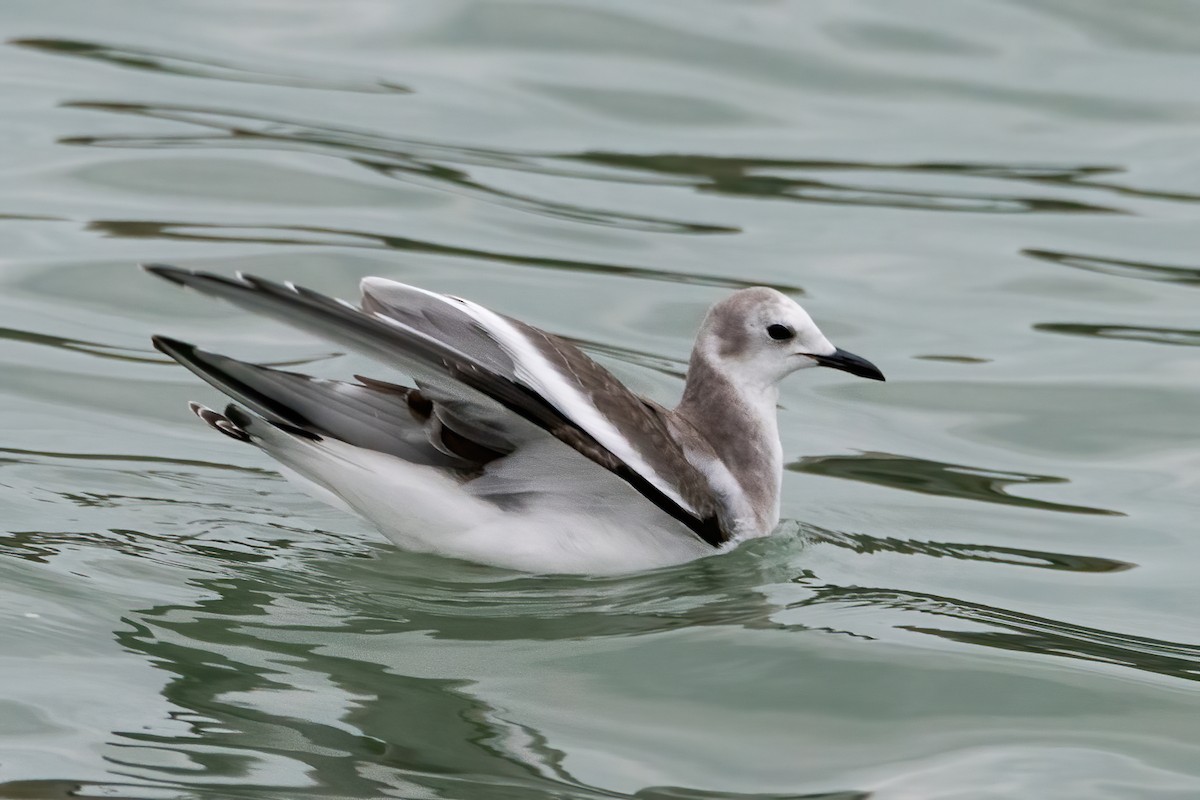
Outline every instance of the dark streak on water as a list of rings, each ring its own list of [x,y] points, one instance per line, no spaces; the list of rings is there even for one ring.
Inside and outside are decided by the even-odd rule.
[[[1171,345],[1200,346],[1200,330],[1145,326],[1088,324],[1078,323],[1040,323],[1033,326],[1035,331],[1070,335]]]
[[[929,542],[882,537],[812,528],[810,534],[814,540],[847,548],[862,554],[887,553],[903,555],[917,555],[938,558],[946,558],[1086,573],[1110,573],[1131,569],[1138,565],[1118,560],[1095,556],[1047,552],[1028,549],[959,543]]]
[[[1066,478],[984,468],[929,460],[915,457],[884,453],[867,452],[855,455],[805,457],[786,466],[792,471],[853,480],[906,491],[1049,511],[1110,516],[1125,516],[1119,511],[1057,503],[1011,495],[1005,491],[1010,485],[1067,484]]]
[[[7,41],[11,45],[55,55],[88,59],[116,66],[188,77],[330,91],[399,94],[408,94],[412,90],[402,85],[380,80],[372,82],[332,81],[316,73],[302,74],[287,74],[280,72],[266,72],[251,66],[145,48],[121,46],[76,40],[47,38],[18,38]]]
[[[1021,252],[1028,257],[1079,269],[1115,276],[1170,282],[1187,286],[1200,286],[1200,268],[1169,265],[1123,259],[1109,258],[1099,256],[1039,249],[1025,249]]]
[[[1119,170],[1109,167],[1062,167],[990,164],[918,163],[909,164],[721,157],[694,154],[546,153],[497,150],[408,139],[237,111],[198,107],[74,101],[63,107],[158,118],[221,131],[211,135],[70,137],[60,140],[64,144],[111,147],[164,148],[198,147],[283,148],[336,155],[383,174],[403,180],[430,180],[475,193],[482,198],[552,216],[640,230],[688,233],[736,233],[739,228],[673,221],[559,204],[507,192],[475,182],[461,167],[474,165],[568,178],[612,180],[690,187],[697,191],[723,195],[903,209],[1005,213],[1065,213],[1128,214],[1127,209],[1056,197],[888,189],[841,181],[786,177],[778,172],[909,174],[915,176],[980,178],[1074,187],[1082,185],[1099,189],[1112,187],[1079,183],[1085,177]],[[578,165],[604,167],[604,172],[578,170]],[[1129,189],[1124,194],[1152,196]]]
[[[675,221],[555,202],[517,194],[478,182],[463,167],[486,167],[568,177],[580,177],[542,164],[555,158],[526,153],[457,146],[373,134],[341,128],[231,111],[183,106],[154,106],[93,102],[71,102],[64,107],[134,115],[179,122],[220,132],[205,136],[166,136],[70,137],[59,140],[66,145],[160,149],[189,148],[288,149],[343,158],[373,172],[402,181],[445,188],[516,209],[574,221],[646,231],[698,234],[738,232],[738,228]]]
[[[649,280],[736,289],[765,284],[761,281],[742,281],[707,275],[688,274],[639,267],[523,255],[453,246],[398,236],[363,231],[305,226],[285,226],[265,224],[223,225],[147,220],[91,220],[86,227],[105,236],[200,242],[228,242],[379,249],[444,256],[457,256],[527,267],[554,269],[613,276],[632,277]],[[803,294],[801,287],[765,283],[783,292],[798,296]]]
[[[796,604],[800,607],[827,604],[851,606],[885,606],[924,616],[962,621],[1000,629],[991,631],[953,630],[925,624],[907,623],[897,626],[902,629],[947,639],[1009,650],[1113,664],[1190,681],[1200,680],[1200,646],[1154,639],[1075,625],[1056,620],[996,608],[951,597],[870,587],[816,586],[814,597]]]

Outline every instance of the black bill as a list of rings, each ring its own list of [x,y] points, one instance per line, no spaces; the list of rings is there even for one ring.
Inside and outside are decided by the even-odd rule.
[[[886,380],[882,372],[873,364],[866,359],[844,350],[838,349],[832,354],[823,356],[813,354],[809,354],[819,365],[833,368],[844,371],[857,376],[880,381]]]

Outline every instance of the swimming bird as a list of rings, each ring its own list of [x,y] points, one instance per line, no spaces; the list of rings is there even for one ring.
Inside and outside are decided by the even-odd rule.
[[[410,378],[411,385],[356,374],[353,381],[327,380],[232,359],[164,336],[153,336],[153,345],[235,401],[220,412],[192,402],[191,410],[216,431],[268,453],[288,476],[319,498],[361,514],[400,547],[530,572],[613,574],[669,565],[728,550],[741,540],[768,535],[779,522],[782,458],[776,413],[780,380],[798,370],[822,365],[881,382],[884,374],[867,360],[833,346],[799,304],[776,290],[759,286],[736,291],[713,305],[699,327],[680,402],[672,410],[637,395],[568,340],[463,299],[380,278],[362,279],[360,306],[303,288],[239,273],[232,277],[152,263],[145,271],[332,340]]]

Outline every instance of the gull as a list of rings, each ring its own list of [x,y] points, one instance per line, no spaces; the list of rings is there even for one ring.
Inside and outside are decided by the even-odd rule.
[[[151,263],[145,271],[341,344],[410,379],[408,384],[358,375],[351,381],[328,380],[237,360],[165,336],[153,336],[153,345],[236,402],[219,412],[194,402],[188,405],[201,420],[232,439],[257,447],[277,461],[283,473],[319,499],[360,514],[399,547],[534,573],[616,574],[670,565],[730,550],[742,540],[769,535],[779,522],[783,456],[776,416],[780,380],[796,371],[822,365],[881,382],[885,376],[869,361],[832,345],[801,306],[778,291],[761,286],[739,290],[714,304],[699,326],[680,403],[672,410],[639,396],[568,340],[463,299],[376,277],[362,279],[360,306],[301,287],[239,273],[233,277]]]

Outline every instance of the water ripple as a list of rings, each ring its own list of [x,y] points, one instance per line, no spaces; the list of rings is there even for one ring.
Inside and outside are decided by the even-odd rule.
[[[1200,286],[1200,268],[1169,265],[1141,261],[1127,260],[1060,251],[1040,249],[1023,249],[1022,254],[1031,258],[1083,270],[1109,275],[1165,282],[1189,286]]]
[[[952,630],[927,625],[901,624],[894,627],[972,645],[1118,665],[1134,669],[1192,681],[1200,680],[1200,645],[1167,641],[1083,626],[935,594],[872,587],[826,585],[814,587],[814,597],[792,604],[792,608],[825,604],[880,607],[985,625],[992,629],[986,631]]]
[[[1011,471],[983,468],[887,453],[867,452],[855,455],[819,456],[806,457],[785,466],[791,471],[853,480],[912,492],[1049,511],[1110,516],[1126,516],[1119,511],[1083,506],[1063,504],[1007,494],[1005,488],[1014,485],[1059,484],[1070,482],[1066,478]]]
[[[1109,167],[1046,167],[1018,165],[928,162],[904,163],[868,162],[805,159],[799,160],[725,157],[681,154],[638,155],[597,152],[564,157],[582,162],[683,179],[700,191],[733,196],[746,196],[843,205],[876,206],[900,209],[1002,213],[1073,213],[1128,214],[1126,209],[1062,198],[1007,194],[993,194],[871,187],[858,182],[792,176],[787,173],[846,173],[870,177],[870,173],[966,179],[989,179],[1043,183],[1068,183],[1083,176],[1115,170]]]
[[[10,340],[25,343],[52,347],[86,354],[103,358],[144,363],[165,363],[165,359],[150,357],[143,354],[145,349],[122,347],[95,342],[32,332],[17,329],[0,327],[0,340]]]
[[[766,285],[788,294],[800,295],[804,293],[801,287],[753,280],[747,280],[596,262],[522,255],[442,244],[406,237],[355,230],[308,226],[276,225],[224,225],[171,221],[137,220],[91,220],[87,224],[88,229],[113,237],[208,242],[228,242],[383,249],[443,256],[456,256],[528,267],[561,270],[735,289]]]
[[[1072,323],[1040,323],[1033,326],[1036,331],[1068,335],[1172,345],[1193,346],[1200,346],[1200,330],[1149,326],[1111,325]]]
[[[554,153],[457,145],[378,134],[246,112],[179,105],[76,101],[63,106],[174,121],[216,131],[205,135],[119,135],[66,137],[60,143],[87,146],[149,148],[263,148],[298,150],[347,159],[381,174],[409,182],[446,187],[513,208],[571,220],[655,232],[694,233],[736,233],[740,227],[684,222],[566,204],[513,193],[473,179],[464,167],[485,167],[567,178],[690,188],[698,192],[737,197],[914,210],[990,213],[1132,214],[1130,209],[1056,196],[873,186],[862,181],[872,175],[905,175],[917,179],[1009,181],[1096,191],[1117,188],[1084,181],[1092,176],[1122,171],[1121,167],[929,162],[902,163],[763,158],[670,153],[638,154],[592,151]],[[817,177],[831,173],[846,173],[858,179]],[[1118,194],[1154,196],[1123,187]]]
[[[39,333],[18,329],[0,327],[0,340],[7,340],[59,349],[101,358],[139,363],[175,366],[178,363],[171,359],[160,357],[142,347],[125,347],[90,341]],[[341,356],[343,353],[335,351],[301,358],[257,362],[263,365],[277,368],[309,365]]]
[[[86,59],[125,68],[189,77],[309,89],[362,93],[408,94],[413,91],[406,86],[382,80],[368,81],[335,80],[314,74],[287,74],[234,63],[144,48],[60,38],[16,38],[8,40],[7,44],[54,55]]]
[[[810,526],[809,530],[813,541],[822,542],[845,548],[864,555],[883,552],[904,555],[918,555],[936,558],[951,558],[965,561],[995,563],[1083,573],[1105,573],[1126,571],[1138,565],[1123,561],[1096,556],[1050,552],[1037,550],[989,545],[922,541],[818,529]]]
[[[209,135],[185,136],[79,136],[60,139],[61,144],[98,147],[238,149],[283,149],[342,158],[381,175],[417,185],[449,190],[514,209],[567,220],[648,232],[703,234],[739,233],[738,227],[686,222],[569,204],[516,193],[483,183],[462,167],[484,167],[547,174],[537,155],[476,147],[463,147],[391,136],[384,136],[327,125],[321,125],[241,112],[185,106],[90,102],[71,102],[63,106],[167,120],[217,131]],[[574,177],[558,171],[559,177]]]

